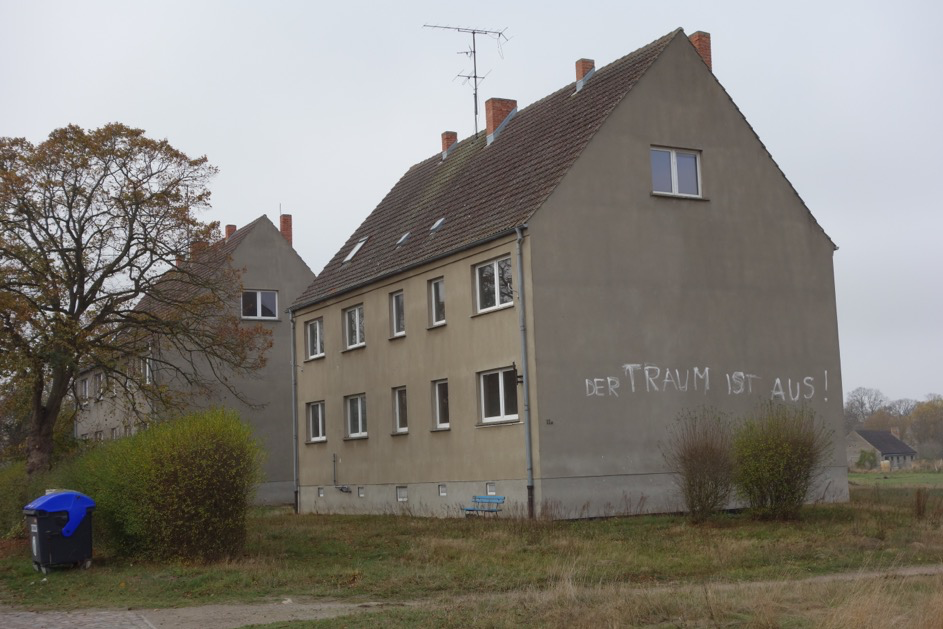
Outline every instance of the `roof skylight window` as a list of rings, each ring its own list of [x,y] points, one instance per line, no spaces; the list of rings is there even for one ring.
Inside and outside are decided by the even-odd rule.
[[[343,261],[343,263],[349,262],[356,254],[362,247],[364,245],[368,238],[363,238],[354,246],[350,252]]]
[[[405,232],[400,238],[397,242],[396,245],[397,247],[400,246],[405,243],[408,239],[410,235],[410,232]]]
[[[430,232],[434,232],[436,231],[441,227],[445,220],[445,216],[435,221],[435,223],[431,226],[430,231]]]

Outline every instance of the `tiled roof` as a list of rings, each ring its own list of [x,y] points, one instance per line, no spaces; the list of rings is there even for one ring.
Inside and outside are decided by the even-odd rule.
[[[916,451],[905,443],[893,435],[890,431],[876,430],[855,430],[859,435],[879,451],[883,455],[917,455]]]
[[[543,204],[604,121],[675,36],[684,34],[678,29],[595,72],[575,96],[575,82],[517,112],[489,147],[483,132],[453,146],[444,161],[439,153],[411,167],[291,307],[293,311],[390,275],[442,257],[508,233],[521,226]],[[366,238],[366,242],[348,263],[343,261],[357,243]],[[430,229],[439,218],[445,219],[440,228],[431,234]],[[401,246],[395,245],[407,231],[411,235]]]

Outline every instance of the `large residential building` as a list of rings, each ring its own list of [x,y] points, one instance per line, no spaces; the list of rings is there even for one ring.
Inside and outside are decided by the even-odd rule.
[[[291,366],[291,324],[285,309],[316,277],[292,246],[292,215],[281,215],[279,229],[264,215],[241,228],[228,224],[224,240],[210,246],[203,255],[196,246],[193,256],[212,255],[227,257],[232,267],[240,271],[243,290],[240,303],[232,303],[233,312],[239,312],[244,325],[261,325],[271,332],[271,346],[267,351],[265,365],[251,375],[220,375],[229,378],[229,388],[218,386],[208,393],[188,398],[189,407],[196,409],[217,406],[233,408],[249,423],[265,448],[264,481],[257,490],[256,501],[266,504],[289,504],[294,501],[293,464],[293,433]],[[147,407],[143,415],[129,412],[126,397],[106,393],[108,386],[105,376],[99,371],[91,370],[79,375],[76,383],[79,411],[76,416],[75,433],[77,437],[92,440],[119,438],[142,428],[150,420],[149,411],[160,417],[160,410]],[[179,388],[188,387],[160,365],[173,361],[173,349],[163,348],[158,339],[153,351],[164,351],[160,360],[143,359],[144,382]],[[238,391],[242,399],[233,394],[229,389]],[[215,376],[203,375],[211,381]]]
[[[507,511],[569,517],[678,510],[682,505],[661,451],[671,425],[682,412],[706,405],[741,414],[770,399],[809,405],[837,436],[817,498],[846,500],[847,482],[842,427],[842,392],[832,259],[835,248],[711,70],[710,34],[698,32],[688,37],[679,29],[598,70],[588,58],[576,61],[576,81],[521,110],[513,100],[491,98],[485,105],[487,130],[459,142],[452,131],[442,134],[442,151],[411,167],[290,308],[296,328],[299,509],[304,512],[408,512],[435,515],[457,514],[473,495],[506,495]]]

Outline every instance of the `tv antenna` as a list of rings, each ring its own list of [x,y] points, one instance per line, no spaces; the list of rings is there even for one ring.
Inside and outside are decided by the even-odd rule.
[[[477,58],[476,35],[486,35],[492,37],[498,42],[499,54],[500,54],[502,40],[508,41],[508,39],[504,34],[506,28],[499,31],[495,30],[491,30],[440,25],[423,24],[423,28],[433,28],[456,31],[462,33],[470,33],[472,41],[471,46],[467,51],[460,51],[456,54],[463,54],[472,59],[473,69],[471,74],[458,74],[456,78],[464,78],[467,82],[471,82],[473,87],[474,113],[474,127],[476,137],[478,132],[478,87],[480,83],[486,77],[477,75]]]

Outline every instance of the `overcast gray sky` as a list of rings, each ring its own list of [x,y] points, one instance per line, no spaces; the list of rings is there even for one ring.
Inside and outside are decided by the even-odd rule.
[[[421,28],[427,23],[507,30],[508,42],[479,39],[479,73],[488,75],[481,87],[481,102],[490,97],[516,98],[522,108],[573,80],[575,60],[586,56],[602,66],[678,27],[711,32],[714,71],[825,230],[839,246],[835,263],[844,388],[875,387],[894,399],[943,392],[943,238],[940,148],[943,144],[943,3],[934,1],[780,2],[574,2],[313,2],[0,0],[0,136],[22,136],[39,143],[52,129],[73,123],[90,129],[114,121],[141,128],[194,156],[205,154],[221,170],[213,185],[213,208],[204,219],[243,225],[264,213],[276,223],[279,210],[293,214],[295,247],[317,273],[409,166],[439,150],[441,131],[473,132],[471,89],[453,77],[472,66],[462,54],[470,42],[468,35]]]

